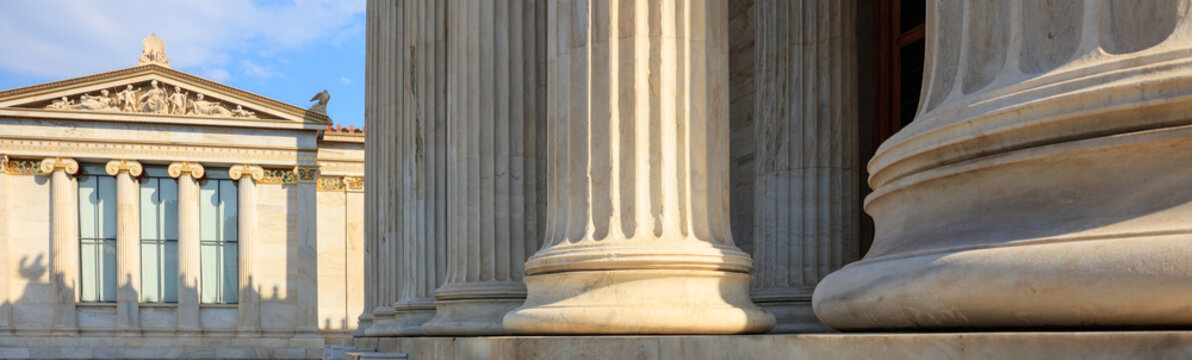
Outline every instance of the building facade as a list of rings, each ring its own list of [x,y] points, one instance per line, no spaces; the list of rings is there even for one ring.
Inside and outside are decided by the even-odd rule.
[[[1188,332],[987,332],[998,329],[1162,329],[1188,326],[1188,176],[1180,165],[1188,155],[1187,56],[1192,1],[967,2],[942,0],[472,1],[397,0],[368,2],[368,125],[367,184],[380,195],[366,203],[366,296],[354,346],[424,358],[871,358],[894,354],[909,357],[1154,357],[1187,354]],[[867,335],[757,336],[748,334],[827,331],[878,331]],[[908,331],[951,329],[965,334],[880,334],[889,329]]]
[[[160,38],[151,35],[137,67],[0,92],[0,301],[0,357],[312,357],[320,354],[325,343],[341,343],[354,328],[363,304],[363,130],[332,127],[329,117],[171,69]]]

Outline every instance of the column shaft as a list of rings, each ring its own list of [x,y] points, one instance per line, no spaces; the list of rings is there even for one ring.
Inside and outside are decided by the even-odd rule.
[[[260,166],[252,165],[236,165],[229,168],[229,174],[232,179],[238,181],[238,227],[239,231],[238,248],[238,279],[240,287],[238,298],[238,335],[258,335],[260,330],[260,289],[255,279],[254,265],[257,261],[255,249],[257,241],[255,230],[257,226],[257,199],[255,182],[264,177],[264,171]]]
[[[140,283],[141,277],[139,194],[139,187],[135,177],[140,175],[143,170],[138,162],[126,160],[113,160],[106,165],[107,174],[116,176],[117,204],[116,253],[117,261],[117,331],[135,334],[140,332],[139,319]]]
[[[778,322],[775,332],[826,330],[815,317],[810,305],[812,293],[819,280],[857,257],[859,218],[857,99],[855,51],[855,1],[781,0],[758,0],[756,30],[755,159],[753,252],[755,277],[751,289],[753,301],[776,314]]]
[[[78,209],[77,186],[72,176],[78,171],[78,163],[71,159],[49,158],[41,161],[40,170],[51,175],[51,223],[52,227],[50,273],[54,291],[53,306],[53,332],[77,333],[77,323],[75,309],[75,304],[78,297],[79,271]]]
[[[178,182],[178,302],[178,332],[198,332],[200,328],[199,310],[200,294],[200,250],[200,197],[197,179],[203,176],[204,170],[200,164],[182,162],[171,164],[168,169],[170,175],[176,177]]]
[[[397,271],[396,250],[393,235],[397,218],[396,205],[400,169],[395,161],[396,155],[394,149],[399,141],[396,124],[400,107],[405,98],[398,96],[405,70],[397,67],[402,63],[403,36],[399,36],[406,1],[370,1],[368,4],[377,36],[369,38],[368,50],[373,61],[367,62],[368,82],[366,90],[370,99],[367,103],[366,116],[366,146],[371,147],[366,153],[366,166],[375,171],[366,171],[366,186],[371,186],[372,194],[368,199],[372,209],[366,225],[372,250],[372,290],[371,324],[364,332],[365,336],[395,335],[395,323],[393,305],[397,300]]]
[[[437,311],[435,319],[424,326],[425,333],[437,335],[486,335],[503,333],[502,320],[504,314],[520,305],[525,298],[524,262],[538,248],[544,223],[545,165],[539,146],[545,142],[545,89],[538,79],[545,38],[544,8],[535,1],[480,2],[457,0],[450,2],[448,52],[448,97],[455,100],[448,107],[450,117],[448,163],[448,212],[452,225],[448,231],[447,282],[436,291]]]
[[[311,167],[297,167],[295,170],[298,176],[297,193],[297,240],[298,245],[296,261],[298,265],[297,288],[297,325],[300,336],[318,336],[318,299],[317,276],[317,194],[316,190],[317,168]]]
[[[7,167],[8,157],[5,155],[0,155],[0,249],[9,249],[9,245],[11,237],[10,228],[10,212],[13,207],[9,195]],[[0,276],[0,335],[6,335],[11,334],[12,326],[12,304],[15,299],[10,299],[9,282],[9,276]],[[0,256],[0,268],[9,269],[8,255]]]
[[[774,326],[774,317],[749,301],[750,256],[734,246],[728,221],[728,83],[727,2],[718,0],[677,2],[612,1],[600,2],[553,0],[548,2],[547,70],[548,74],[548,218],[544,247],[526,262],[527,303],[504,317],[505,329],[515,333],[694,334],[765,332]]]

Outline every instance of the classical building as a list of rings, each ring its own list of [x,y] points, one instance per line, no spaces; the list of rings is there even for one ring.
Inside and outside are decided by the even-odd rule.
[[[375,349],[374,358],[920,358],[1187,357],[1192,333],[1159,330],[1192,326],[1189,227],[1192,222],[1192,174],[1183,169],[1192,153],[1188,54],[1192,44],[1192,0],[1118,1],[789,0],[585,1],[373,0],[368,3],[367,174],[364,313],[348,354]],[[790,335],[833,329],[876,333]],[[959,330],[963,333],[913,333],[925,330]]]
[[[0,357],[145,357],[316,357],[326,343],[340,344],[354,328],[363,306],[364,130],[334,126],[328,116],[170,69],[161,38],[149,36],[137,67],[0,92]]]

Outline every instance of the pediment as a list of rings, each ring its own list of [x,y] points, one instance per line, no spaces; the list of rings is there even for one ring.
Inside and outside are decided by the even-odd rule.
[[[324,125],[332,123],[325,114],[314,112],[174,70],[155,65],[145,65],[127,69],[0,92],[0,108],[33,109],[71,113],[138,115],[184,119],[191,118],[213,118],[217,119],[290,121]]]

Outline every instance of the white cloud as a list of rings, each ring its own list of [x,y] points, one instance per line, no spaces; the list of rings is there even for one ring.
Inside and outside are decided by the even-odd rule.
[[[284,75],[276,72],[271,69],[271,67],[259,65],[247,59],[242,61],[242,65],[245,74],[249,76],[263,79],[267,79],[275,77],[284,77]]]
[[[340,78],[340,82],[344,85],[350,85],[352,82],[352,80],[346,77],[342,77],[342,75]]]
[[[208,70],[204,73],[204,77],[210,80],[217,82],[223,82],[230,78],[230,74],[225,70],[216,68]]]
[[[0,15],[0,45],[6,52],[0,59],[0,69],[34,75],[62,78],[134,66],[140,54],[141,40],[150,33],[156,33],[166,41],[168,58],[175,68],[205,68],[226,65],[231,53],[244,52],[270,55],[281,50],[299,48],[316,42],[337,43],[343,33],[357,31],[352,18],[364,11],[364,0],[286,0],[269,2],[237,0],[138,0],[116,1],[89,0],[6,1]],[[251,71],[245,63],[246,74]]]

